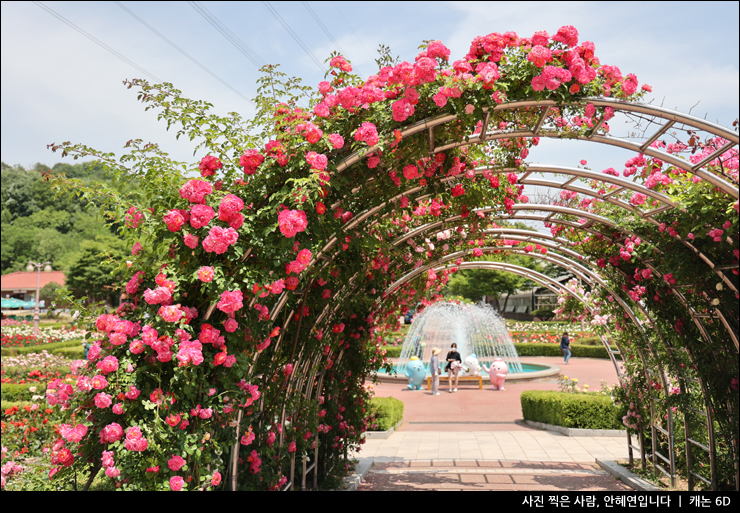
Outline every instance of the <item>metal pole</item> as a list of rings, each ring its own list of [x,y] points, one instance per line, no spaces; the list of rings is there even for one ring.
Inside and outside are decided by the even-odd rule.
[[[45,272],[50,272],[51,270],[50,262],[48,261],[40,264],[35,262],[30,261],[26,269],[28,272],[32,272],[35,266],[37,273],[36,302],[34,310],[33,325],[33,332],[34,336],[38,336],[40,332],[39,331],[40,309],[39,311],[40,291],[40,271],[42,266],[45,266]]]
[[[37,277],[36,300],[36,305],[34,310],[33,325],[33,334],[37,337],[39,334],[39,322],[40,318],[39,313],[39,306],[40,284],[40,273],[41,267],[37,264]]]

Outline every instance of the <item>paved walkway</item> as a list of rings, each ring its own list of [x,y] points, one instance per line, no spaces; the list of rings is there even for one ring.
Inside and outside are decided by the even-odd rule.
[[[519,431],[490,431],[456,432],[429,431],[425,432],[403,431],[394,432],[388,439],[368,439],[356,456],[363,459],[368,457],[376,462],[395,462],[425,460],[497,460],[539,462],[561,462],[594,463],[597,458],[604,460],[627,459],[626,437],[570,437],[557,433],[527,427]]]
[[[402,384],[375,384],[375,394],[379,397],[394,397],[404,402],[404,424],[387,439],[369,438],[354,457],[367,464],[375,464],[360,489],[389,490],[450,490],[455,489],[504,490],[624,490],[628,488],[595,465],[595,460],[623,460],[628,458],[626,437],[572,437],[531,427],[523,422],[519,395],[525,390],[559,390],[557,382],[513,384],[506,385],[506,391],[493,391],[485,378],[482,392],[476,385],[459,386],[457,393],[449,393],[445,382],[441,383],[440,396],[433,396],[427,391],[410,391]],[[579,385],[588,384],[591,390],[598,390],[602,379],[612,386],[617,383],[616,371],[609,360],[573,358],[570,365],[561,367],[562,373],[579,380]],[[563,359],[553,357],[533,357],[525,359],[561,365]]]
[[[529,492],[550,491],[627,491],[631,489],[602,470],[598,465],[591,463],[574,463],[487,461],[417,461],[398,463],[376,463],[372,471],[358,489],[364,491],[515,491]]]

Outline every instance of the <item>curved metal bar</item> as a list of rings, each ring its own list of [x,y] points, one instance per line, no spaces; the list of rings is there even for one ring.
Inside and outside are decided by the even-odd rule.
[[[736,133],[722,126],[688,115],[650,105],[603,98],[584,98],[578,101],[560,104],[552,100],[527,100],[496,105],[493,109],[484,107],[484,112],[513,110],[523,108],[542,107],[549,111],[551,107],[574,106],[584,106],[590,103],[597,107],[610,107],[616,111],[633,112],[651,115],[668,120],[671,125],[677,122],[699,129],[724,138],[732,143],[715,152],[715,157],[719,157],[733,146],[740,142]],[[668,153],[651,148],[644,143],[642,145],[621,139],[599,135],[593,130],[586,136],[567,134],[571,138],[616,146],[658,158],[675,166],[697,175],[738,199],[738,189],[730,183],[700,168],[713,159],[705,159],[697,165],[692,165]],[[541,131],[543,119],[542,117],[532,131],[493,132],[471,137],[465,142],[453,143],[430,149],[430,153],[435,153],[456,147],[498,139],[519,137],[528,138],[543,136],[551,138],[561,138],[562,134],[555,131]],[[420,132],[457,120],[457,115],[443,114],[438,116],[427,118],[401,130],[401,137],[405,138]],[[336,165],[336,172],[341,172],[364,157],[380,149],[377,145],[360,152],[354,152]],[[647,141],[652,142],[666,130],[662,130]]]
[[[644,148],[637,143],[621,139],[598,135],[587,136],[575,134],[568,134],[568,140],[579,140],[604,144],[618,147],[654,157],[698,176],[724,191],[735,199],[739,196],[738,188],[731,183],[703,169],[697,169],[689,162],[667,153],[650,148]],[[546,137],[553,139],[561,139],[565,137],[558,131],[541,131],[537,133],[527,130],[518,130],[516,131],[498,131],[485,134],[485,141],[489,141],[502,139],[521,138]],[[460,141],[446,144],[434,149],[434,153],[443,152],[454,148],[481,143],[480,136],[470,137],[467,141]]]

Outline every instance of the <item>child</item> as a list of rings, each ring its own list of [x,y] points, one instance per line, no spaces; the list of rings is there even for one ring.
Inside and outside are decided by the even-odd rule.
[[[441,349],[434,347],[432,350],[432,356],[430,364],[430,370],[432,378],[431,393],[433,395],[439,396],[440,394],[438,390],[440,373],[441,373],[440,362],[438,355],[441,351]]]

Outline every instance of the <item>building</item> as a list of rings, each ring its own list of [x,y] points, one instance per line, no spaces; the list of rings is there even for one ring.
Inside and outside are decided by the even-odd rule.
[[[6,274],[0,277],[1,285],[0,296],[3,298],[15,298],[24,301],[35,300],[37,284],[37,280],[39,280],[39,287],[43,288],[46,284],[54,282],[62,286],[65,284],[65,276],[63,271],[57,271],[45,272],[42,270],[39,277],[38,271],[29,272],[23,271]]]
[[[493,304],[495,308],[499,309],[500,313],[505,319],[509,319],[523,321],[530,321],[534,319],[532,312],[536,310],[545,308],[554,310],[558,307],[557,302],[558,296],[548,288],[544,287],[536,287],[529,290],[522,290],[510,295],[504,294],[496,298],[493,296],[486,296],[486,301]],[[565,284],[573,277],[570,273],[553,279],[561,284]],[[496,299],[499,301],[497,306]]]

